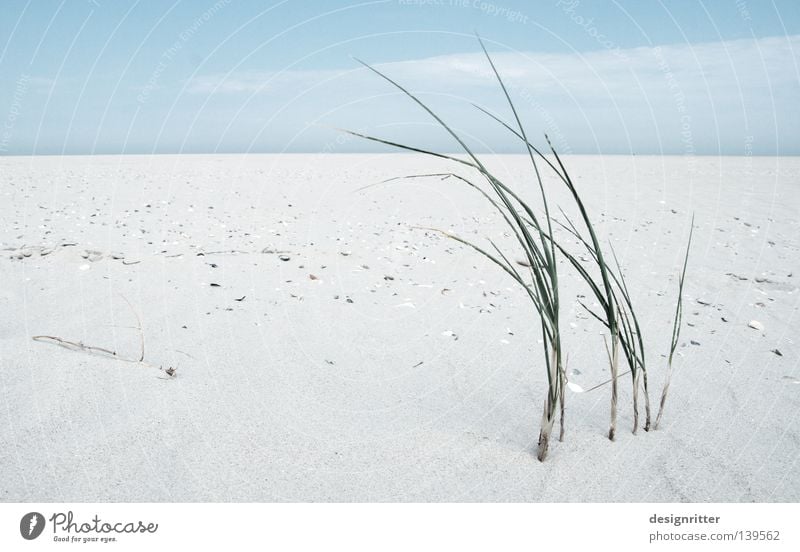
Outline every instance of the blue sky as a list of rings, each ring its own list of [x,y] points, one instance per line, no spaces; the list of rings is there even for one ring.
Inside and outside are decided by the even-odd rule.
[[[795,1],[742,0],[594,2],[587,0],[499,1],[490,0],[282,1],[214,0],[122,1],[100,0],[4,0],[0,31],[0,154],[231,152],[321,152],[382,151],[386,148],[342,137],[329,127],[345,127],[444,151],[458,148],[427,116],[385,82],[361,68],[350,56],[365,59],[416,92],[481,151],[520,152],[513,138],[472,107],[476,103],[507,119],[510,115],[472,32],[480,32],[505,79],[531,136],[548,132],[564,153],[709,154],[800,155],[800,62],[800,8]]]

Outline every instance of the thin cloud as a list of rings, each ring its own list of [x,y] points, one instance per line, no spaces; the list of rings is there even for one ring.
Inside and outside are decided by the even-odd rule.
[[[581,98],[609,95],[618,100],[628,97],[632,89],[642,89],[649,93],[668,90],[670,82],[677,82],[684,91],[725,90],[730,95],[741,89],[763,88],[768,79],[772,88],[798,85],[799,77],[793,61],[795,51],[800,51],[800,35],[739,40],[689,45],[683,44],[646,48],[603,50],[583,53],[557,54],[530,52],[496,52],[491,55],[506,81],[529,89]],[[289,85],[295,90],[307,89],[326,79],[351,89],[355,85],[374,89],[375,77],[363,71],[344,70],[263,72],[257,71],[211,74],[196,77],[189,82],[186,89],[190,94],[247,94],[279,92]],[[491,72],[482,53],[474,52],[387,63],[376,60],[366,60],[405,84],[426,89],[461,90],[465,88],[491,88],[495,86]]]
[[[763,154],[795,154],[800,152],[800,139],[795,131],[800,119],[794,104],[800,95],[800,81],[794,59],[800,48],[800,35],[793,36],[566,53],[514,52],[492,49],[492,56],[522,116],[531,129],[548,132],[566,149],[577,152],[627,152]],[[450,138],[430,130],[430,120],[410,102],[397,101],[398,90],[355,63],[343,70],[250,71],[202,75],[182,84],[185,93],[208,100],[203,117],[226,122],[220,145],[247,135],[258,141],[302,134],[302,147],[311,150],[332,138],[308,127],[312,121],[364,129],[381,127],[380,133],[405,142],[423,140],[428,148],[453,148]],[[513,152],[518,144],[474,111],[473,102],[508,117],[506,104],[483,53],[479,51],[386,63],[363,56],[369,62],[431,103],[438,113],[465,132],[486,140],[486,147]],[[365,147],[357,143],[342,145],[341,151]],[[275,147],[278,142],[264,142],[263,148]]]

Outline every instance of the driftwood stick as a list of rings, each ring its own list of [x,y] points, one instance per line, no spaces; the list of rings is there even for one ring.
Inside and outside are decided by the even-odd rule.
[[[140,349],[138,359],[125,357],[120,355],[115,351],[102,347],[91,345],[87,345],[80,341],[70,341],[57,336],[43,335],[37,335],[32,337],[33,341],[49,343],[75,351],[81,351],[106,357],[109,357],[119,361],[137,364],[157,369],[164,372],[170,377],[174,377],[176,369],[170,366],[165,369],[161,366],[156,366],[144,361],[145,351],[145,340],[140,317],[130,302],[125,297],[120,294],[120,296],[127,304],[133,313],[137,321],[137,325],[130,329],[136,329],[139,334]]]

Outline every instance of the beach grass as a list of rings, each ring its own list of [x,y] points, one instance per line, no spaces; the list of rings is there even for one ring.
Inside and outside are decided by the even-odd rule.
[[[662,391],[660,402],[659,409],[654,428],[657,429],[661,421],[670,385],[673,372],[673,358],[678,345],[680,335],[683,306],[683,291],[687,266],[694,228],[694,216],[692,219],[684,260],[683,267],[679,277],[678,286],[678,295],[676,305],[676,309],[673,321],[673,327],[665,381]]]
[[[481,106],[474,106],[493,119],[518,138],[527,152],[541,198],[540,217],[535,210],[485,165],[457,132],[418,97],[380,70],[360,60],[355,60],[395,87],[427,113],[452,137],[466,155],[465,159],[345,129],[340,130],[351,135],[404,150],[434,156],[474,171],[475,177],[467,177],[451,171],[400,176],[389,180],[416,178],[453,178],[476,190],[499,212],[525,257],[525,261],[515,263],[490,239],[488,247],[483,247],[449,232],[427,226],[421,229],[435,232],[475,250],[500,268],[524,289],[540,324],[544,365],[548,383],[539,430],[537,457],[542,462],[547,455],[556,418],[560,416],[559,440],[563,440],[565,432],[565,391],[567,379],[560,327],[559,256],[564,257],[591,290],[602,310],[596,313],[581,301],[582,306],[607,329],[606,351],[611,373],[611,399],[608,438],[613,441],[616,435],[618,398],[619,364],[620,349],[627,362],[633,388],[634,434],[639,427],[639,388],[643,390],[646,411],[645,430],[651,429],[651,411],[642,331],[622,268],[613,248],[609,245],[614,265],[609,263],[587,208],[563,161],[545,134],[552,160],[530,141],[506,86],[482,40],[478,36],[478,41],[515,120],[512,125]],[[579,212],[582,231],[560,208],[564,222],[552,215],[540,168],[540,163],[554,173],[566,187]],[[576,238],[590,254],[593,266],[588,268],[556,239],[553,230],[554,223]],[[672,359],[680,331],[681,297],[686,266],[685,260],[680,286],[667,378],[662,396],[657,425],[663,411],[672,370]],[[519,270],[514,264],[523,266],[526,270]]]

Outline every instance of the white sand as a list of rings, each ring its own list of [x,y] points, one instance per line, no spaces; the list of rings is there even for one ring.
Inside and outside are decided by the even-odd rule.
[[[395,175],[449,169],[446,162],[408,155],[210,156],[0,158],[0,501],[799,501],[800,385],[798,334],[800,158],[571,157],[567,159],[603,236],[611,237],[623,262],[646,333],[654,403],[663,380],[679,268],[692,211],[696,212],[696,239],[687,276],[685,321],[672,391],[661,431],[631,435],[630,379],[622,379],[619,437],[614,444],[605,439],[610,388],[568,396],[567,441],[554,444],[544,465],[533,456],[545,383],[535,318],[522,292],[499,270],[459,244],[409,227],[417,224],[450,229],[466,237],[502,239],[503,224],[476,193],[451,180],[395,183],[354,194],[356,188]],[[576,307],[575,294],[586,293],[564,264],[562,318],[573,381],[587,388],[608,378],[600,328]],[[178,367],[176,379],[166,380],[158,370],[31,341],[33,334],[48,334],[137,355],[135,318],[121,296],[128,298],[143,319],[148,363]],[[490,161],[536,200],[525,157],[499,156]],[[549,180],[556,201],[571,205],[557,181]],[[98,250],[95,261],[81,257],[84,250]],[[751,319],[763,323],[763,332],[747,326]],[[38,246],[56,249],[41,257]]]

